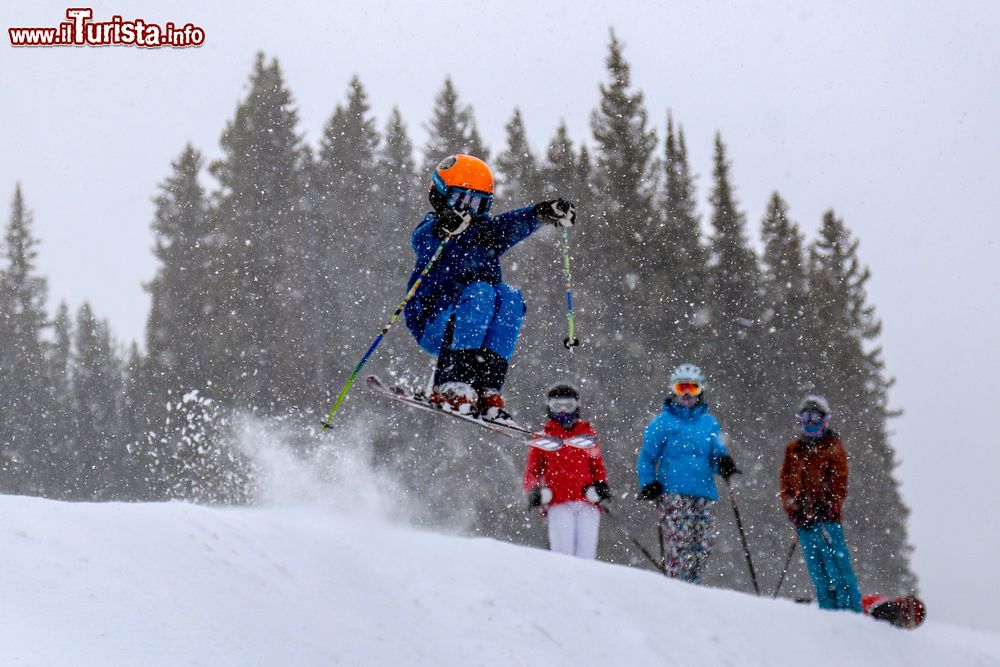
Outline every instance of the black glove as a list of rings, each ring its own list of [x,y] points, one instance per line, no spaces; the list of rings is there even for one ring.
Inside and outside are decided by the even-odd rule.
[[[530,490],[527,495],[528,503],[529,508],[534,508],[551,503],[553,497],[552,492],[548,487],[541,486],[543,487],[536,487]]]
[[[472,214],[468,211],[460,211],[452,209],[446,209],[437,214],[433,224],[433,232],[437,238],[443,240],[447,237],[453,237],[459,235],[467,229],[473,220]]]
[[[637,500],[658,500],[663,493],[663,488],[661,482],[655,481],[642,487],[642,488],[637,495]]]
[[[833,507],[827,503],[819,502],[815,502],[813,505],[813,514],[816,518],[817,521],[830,521],[834,520],[835,514]]]
[[[534,214],[543,222],[566,228],[571,227],[575,222],[576,217],[574,205],[566,200],[559,199],[539,203],[534,205],[533,210]]]
[[[719,468],[719,473],[727,482],[733,474],[742,474],[742,471],[738,469],[732,457],[724,455],[719,458],[718,466]]]
[[[610,489],[607,483],[603,481],[599,481],[591,485],[585,485],[582,490],[585,496],[588,501],[596,504],[605,500],[611,500],[613,497]]]
[[[796,528],[809,529],[814,527],[816,523],[816,518],[814,515],[800,511],[795,511],[790,516],[791,521]]]

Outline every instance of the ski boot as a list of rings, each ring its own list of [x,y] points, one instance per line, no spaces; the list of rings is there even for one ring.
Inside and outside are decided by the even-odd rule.
[[[478,408],[479,414],[482,418],[502,424],[515,425],[511,415],[506,411],[504,399],[498,389],[488,388],[483,388],[479,394],[478,401]]]
[[[474,388],[468,383],[456,381],[450,381],[434,387],[428,399],[431,404],[439,409],[465,415],[474,416],[478,415],[478,405],[479,399]]]

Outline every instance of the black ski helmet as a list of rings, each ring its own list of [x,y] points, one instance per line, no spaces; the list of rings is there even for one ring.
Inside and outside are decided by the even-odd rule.
[[[580,418],[579,399],[580,398],[579,391],[574,387],[568,384],[555,384],[550,388],[547,394],[546,405],[549,418],[557,421],[565,427],[569,427],[574,422]],[[554,399],[570,399],[576,402],[576,408],[571,412],[555,412],[552,408],[552,403]]]
[[[579,400],[580,396],[578,390],[574,387],[568,384],[556,384],[550,388],[547,394],[547,399],[556,398],[573,398]]]

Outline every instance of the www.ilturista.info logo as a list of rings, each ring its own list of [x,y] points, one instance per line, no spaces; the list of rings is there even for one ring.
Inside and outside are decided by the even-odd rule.
[[[108,21],[92,22],[93,12],[92,8],[67,8],[66,17],[69,21],[61,22],[55,27],[34,27],[8,28],[11,45],[17,47],[82,46],[136,46],[148,48],[171,47],[180,48],[201,46],[205,41],[205,30],[190,23],[181,26],[169,21],[161,25],[141,19],[124,20],[121,16],[115,15]]]

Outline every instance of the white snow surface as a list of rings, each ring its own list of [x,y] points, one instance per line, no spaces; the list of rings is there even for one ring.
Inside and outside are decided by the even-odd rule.
[[[217,508],[178,503],[136,504],[89,504],[0,496],[0,665],[432,665],[436,666],[603,665],[1000,665],[1000,636],[934,622],[934,600],[928,600],[930,619],[919,630],[903,631],[862,616],[670,581],[650,571],[577,559],[487,539],[440,535],[414,529],[363,513],[290,505],[249,508]]]

